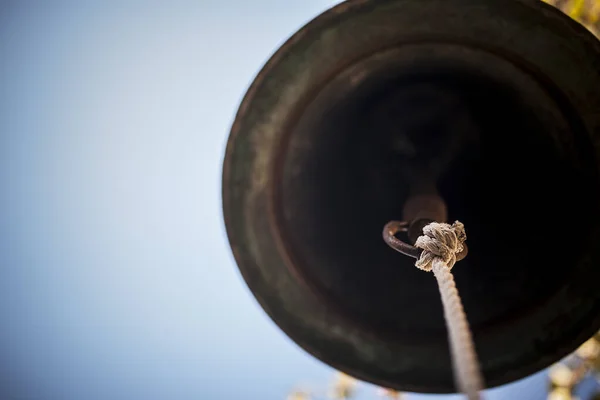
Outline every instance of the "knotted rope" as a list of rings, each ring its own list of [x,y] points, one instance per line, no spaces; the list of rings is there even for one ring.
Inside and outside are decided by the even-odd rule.
[[[423,250],[415,265],[420,269],[433,272],[438,284],[442,300],[450,344],[455,381],[458,388],[467,395],[469,400],[480,400],[480,392],[483,388],[483,381],[470,329],[451,270],[456,262],[456,255],[462,251],[466,236],[464,225],[457,221],[452,224],[432,222],[423,228],[423,235],[417,239],[415,246]]]

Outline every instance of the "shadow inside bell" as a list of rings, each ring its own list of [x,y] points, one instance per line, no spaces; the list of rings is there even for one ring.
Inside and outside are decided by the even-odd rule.
[[[326,299],[327,304],[376,334],[404,341],[445,341],[446,332],[437,285],[431,275],[414,268],[414,260],[393,251],[382,242],[381,230],[389,220],[402,218],[401,210],[411,188],[424,174],[436,176],[437,186],[448,207],[450,222],[457,219],[465,223],[470,254],[453,269],[469,320],[475,332],[500,326],[515,316],[541,305],[568,280],[579,255],[578,245],[567,237],[570,231],[585,239],[590,229],[590,214],[596,212],[597,188],[592,156],[586,153],[584,139],[558,127],[565,125],[555,114],[540,113],[519,90],[476,71],[458,68],[416,68],[397,76],[390,72],[356,85],[331,85],[305,108],[287,142],[278,190],[280,224],[288,240],[295,265],[312,287]]]

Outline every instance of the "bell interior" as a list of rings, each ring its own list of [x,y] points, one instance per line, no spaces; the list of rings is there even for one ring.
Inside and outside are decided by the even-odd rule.
[[[344,68],[311,97],[290,125],[273,172],[275,218],[295,270],[325,305],[373,333],[405,342],[445,340],[446,332],[438,289],[431,274],[415,269],[414,260],[388,248],[381,238],[382,227],[390,220],[402,220],[402,208],[411,193],[433,184],[447,205],[449,221],[460,220],[466,226],[469,254],[452,269],[476,340],[483,330],[494,329],[535,308],[540,307],[568,282],[588,237],[598,203],[596,170],[590,144],[566,98],[540,75],[492,55],[458,50],[455,55],[446,48],[442,53],[424,52],[422,57],[404,58],[400,52],[383,52]]]

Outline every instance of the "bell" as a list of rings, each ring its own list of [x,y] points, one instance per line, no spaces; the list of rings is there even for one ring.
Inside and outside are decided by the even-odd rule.
[[[241,104],[231,130],[223,169],[223,208],[229,242],[243,278],[264,310],[293,341],[324,363],[361,380],[404,392],[455,393],[445,324],[438,289],[431,275],[415,269],[414,260],[391,250],[381,238],[381,230],[390,220],[460,220],[466,226],[468,254],[452,269],[470,325],[487,388],[518,380],[544,368],[571,352],[600,328],[600,43],[590,32],[557,10],[537,0],[348,0],[323,13],[294,34],[269,60],[253,82]],[[414,240],[414,232],[403,240]]]

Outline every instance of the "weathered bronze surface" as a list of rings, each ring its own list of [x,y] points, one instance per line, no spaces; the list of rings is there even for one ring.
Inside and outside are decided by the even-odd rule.
[[[349,0],[324,13],[297,32],[275,53],[255,79],[242,102],[232,128],[224,162],[223,181],[224,216],[231,247],[243,277],[263,308],[284,332],[309,353],[340,370],[361,379],[398,390],[424,392],[454,392],[454,386],[441,304],[433,276],[416,269],[412,260],[393,251],[381,239],[381,229],[389,220],[401,220],[405,202],[422,182],[433,182],[447,206],[448,219],[464,222],[469,240],[469,254],[453,270],[474,335],[487,386],[495,386],[519,379],[548,366],[576,348],[600,328],[600,82],[600,43],[593,35],[555,9],[536,0]]]

